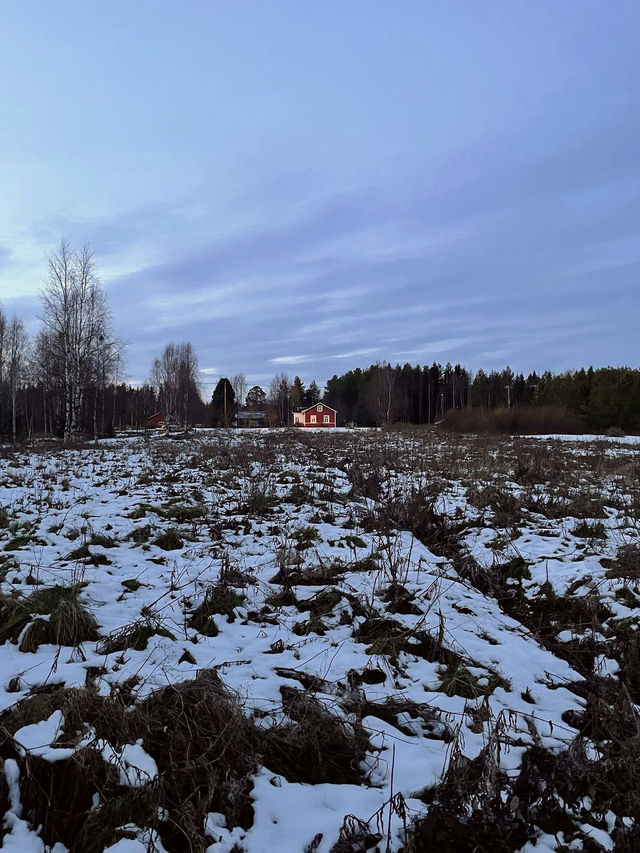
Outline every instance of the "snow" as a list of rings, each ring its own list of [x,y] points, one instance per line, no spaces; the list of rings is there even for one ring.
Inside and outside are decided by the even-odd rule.
[[[155,760],[144,751],[141,740],[134,744],[127,744],[120,748],[114,748],[106,741],[98,741],[97,745],[106,761],[117,766],[119,770],[120,784],[135,787],[141,787],[156,778],[158,774],[158,769]]]
[[[363,622],[348,595],[367,611],[383,614],[380,593],[396,573],[420,612],[386,614],[409,632],[443,633],[445,647],[459,655],[478,688],[486,689],[490,721],[508,717],[516,747],[502,752],[501,767],[511,776],[517,775],[523,752],[536,739],[551,749],[563,749],[577,733],[562,720],[567,711],[581,711],[583,702],[568,686],[583,679],[564,659],[538,643],[530,631],[457,573],[453,564],[402,529],[384,536],[360,523],[377,502],[351,494],[352,484],[338,463],[386,437],[376,431],[304,434],[285,450],[270,443],[274,433],[259,430],[236,439],[207,433],[180,447],[156,436],[147,444],[138,439],[112,440],[71,455],[25,451],[0,458],[0,500],[20,529],[30,525],[30,544],[0,553],[15,558],[2,582],[3,593],[31,594],[34,578],[43,585],[83,583],[81,598],[97,619],[102,638],[150,614],[174,637],[152,635],[145,650],[100,654],[98,643],[83,643],[81,651],[42,644],[35,653],[22,653],[10,640],[0,647],[0,713],[42,685],[85,686],[90,667],[99,673],[95,688],[103,695],[132,678],[137,699],[212,667],[264,726],[283,718],[281,686],[300,686],[281,672],[299,672],[323,682],[318,697],[340,715],[351,672],[379,668],[386,676],[382,683],[360,685],[361,697],[370,704],[393,699],[429,706],[434,718],[430,729],[408,714],[398,716],[400,728],[370,713],[362,721],[372,744],[367,757],[368,785],[293,784],[263,765],[252,777],[255,818],[250,830],[226,826],[223,815],[208,815],[209,851],[224,853],[240,843],[249,851],[299,852],[320,835],[317,851],[327,853],[335,844],[346,813],[368,820],[386,809],[392,792],[400,791],[415,815],[426,808],[415,796],[441,779],[451,752],[445,732],[458,733],[463,754],[474,758],[486,744],[487,728],[471,727],[471,713],[483,703],[441,689],[448,667],[402,650],[393,666],[385,655],[366,654],[367,645],[354,638],[354,627]],[[491,509],[480,511],[467,500],[467,485],[461,473],[442,482],[437,508],[461,522],[463,543],[477,563],[489,569],[518,555],[525,559],[531,576],[521,582],[526,595],[534,598],[548,582],[559,596],[576,584],[580,594],[595,588],[616,619],[637,619],[638,614],[616,595],[623,583],[609,578],[601,559],[613,559],[631,527],[619,502],[607,503],[604,539],[590,544],[573,533],[575,517],[547,518],[526,510],[506,545],[495,544],[500,530]],[[158,777],[158,766],[141,741],[115,746],[87,730],[74,746],[56,746],[65,723],[62,711],[54,711],[45,719],[22,727],[14,734],[19,750],[55,763],[90,742],[118,771],[121,784],[139,789]],[[329,583],[344,595],[333,612],[322,616],[326,633],[295,633],[294,626],[309,618],[309,611],[291,604],[262,612],[269,595],[280,588],[270,582],[284,556],[311,568],[341,562],[345,571]],[[248,578],[233,620],[216,614],[217,637],[205,637],[188,626],[184,612],[201,600],[208,585],[218,580],[225,560]],[[3,850],[45,850],[36,828],[22,821],[18,764],[10,759],[4,763],[11,804]],[[635,454],[640,438],[544,436],[535,439],[563,443],[579,459],[585,441],[607,440],[613,454]],[[241,510],[256,483],[278,498],[278,509],[264,517]],[[90,551],[110,561],[101,566],[65,558],[95,533],[113,538],[114,548],[90,543]],[[178,524],[162,514],[172,501],[180,505],[205,504],[207,517]],[[403,491],[430,475],[425,467],[388,472],[393,488]],[[125,853],[147,850],[150,831],[135,826],[136,839],[123,839],[105,849]],[[152,542],[158,533],[171,526],[182,528],[183,547],[167,553]],[[520,853],[557,849],[555,838],[542,835]],[[604,653],[596,660],[600,672],[614,677],[620,666]],[[317,534],[309,548],[297,548],[296,532],[312,526]],[[325,585],[295,587],[298,602],[310,601]],[[610,833],[584,824],[584,831],[609,850]],[[377,571],[354,569],[354,562],[375,554],[380,561]],[[555,639],[564,644],[581,635],[560,624]],[[256,458],[234,456],[239,441],[249,441]],[[140,544],[127,537],[151,524],[153,534]],[[402,843],[401,825],[393,818],[391,850]],[[309,497],[298,501],[291,490],[300,480]],[[237,467],[216,466],[225,449]],[[16,531],[0,531],[0,550]],[[133,578],[141,584],[135,590],[122,585]],[[518,493],[520,486],[509,479],[503,485]],[[143,505],[148,507],[140,519],[130,516]],[[20,689],[6,689],[17,676]],[[181,660],[187,650],[195,663]]]
[[[523,435],[522,438],[531,438],[549,441],[578,442],[607,442],[617,444],[635,445],[640,444],[640,435],[620,436],[611,436],[604,434],[562,434],[541,434]]]
[[[74,754],[76,748],[56,748],[52,745],[62,731],[64,720],[61,711],[55,710],[49,718],[40,722],[22,727],[14,735],[15,741],[23,748],[23,752],[27,752],[44,758],[52,762],[69,758]]]

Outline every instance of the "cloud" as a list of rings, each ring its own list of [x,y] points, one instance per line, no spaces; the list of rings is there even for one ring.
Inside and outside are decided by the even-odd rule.
[[[305,381],[375,360],[430,360],[439,357],[490,368],[507,359],[516,369],[560,368],[595,361],[636,361],[634,322],[638,308],[640,197],[640,113],[628,108],[640,93],[640,76],[628,75],[624,98],[608,100],[606,67],[596,107],[578,100],[569,74],[535,113],[514,115],[513,121],[492,126],[448,150],[382,160],[374,175],[350,163],[343,172],[304,169],[266,173],[253,182],[241,182],[227,214],[208,183],[160,203],[144,203],[130,210],[81,218],[68,215],[33,222],[35,240],[54,245],[63,234],[77,244],[87,239],[94,245],[119,331],[130,343],[130,375],[144,378],[152,359],[169,340],[192,340],[203,364],[203,377],[243,372],[266,381],[268,367],[299,367]],[[0,247],[0,269],[4,272],[13,259]]]
[[[282,356],[269,359],[270,362],[276,364],[293,364],[291,365],[302,363],[310,360],[314,357],[307,355],[295,355],[293,356]]]
[[[6,246],[0,243],[0,271],[4,268],[8,267],[9,265],[12,253],[10,249]]]
[[[329,355],[329,359],[343,359],[356,358],[364,356],[371,356],[380,351],[378,347],[366,348],[344,352]]]

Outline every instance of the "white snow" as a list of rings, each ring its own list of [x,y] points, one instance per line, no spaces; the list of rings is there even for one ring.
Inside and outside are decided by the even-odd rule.
[[[485,745],[489,723],[506,718],[519,745],[501,755],[501,767],[514,777],[534,731],[541,745],[563,749],[577,733],[562,720],[566,711],[580,711],[584,702],[567,687],[582,678],[564,659],[539,644],[531,632],[458,574],[452,563],[400,529],[385,535],[361,523],[377,502],[354,495],[342,464],[388,442],[406,446],[410,459],[405,470],[378,471],[400,495],[432,477],[429,458],[413,456],[410,440],[376,432],[302,435],[286,445],[272,443],[272,432],[258,431],[238,438],[214,432],[182,445],[161,439],[112,441],[70,455],[24,451],[0,459],[0,497],[17,529],[0,531],[0,554],[10,557],[1,592],[29,596],[40,585],[83,583],[81,598],[97,619],[102,638],[148,615],[173,636],[152,635],[145,650],[100,654],[99,644],[87,641],[80,650],[41,645],[35,653],[24,653],[10,640],[0,647],[0,713],[41,685],[85,686],[89,667],[101,672],[95,686],[102,695],[133,678],[137,698],[211,668],[240,696],[248,714],[259,713],[259,726],[283,720],[281,686],[300,687],[299,682],[276,671],[295,671],[323,682],[318,697],[342,716],[351,671],[381,670],[385,680],[359,686],[361,698],[371,704],[393,699],[430,706],[432,727],[407,714],[398,716],[400,728],[370,713],[361,721],[370,734],[368,785],[293,784],[264,766],[253,775],[254,822],[249,830],[226,826],[223,815],[208,815],[209,851],[224,853],[240,842],[250,851],[300,852],[320,834],[317,851],[327,853],[335,843],[346,813],[367,820],[384,810],[392,792],[400,791],[415,814],[425,809],[415,795],[438,782],[449,760],[450,745],[443,732],[457,733],[463,753],[474,758]],[[572,532],[580,518],[544,516],[526,509],[513,532],[499,528],[493,509],[480,510],[467,500],[468,477],[462,472],[440,483],[437,508],[463,527],[461,537],[473,558],[487,569],[521,555],[531,576],[520,581],[527,596],[537,596],[547,581],[558,595],[596,593],[617,619],[638,619],[638,612],[619,596],[623,582],[609,577],[601,559],[613,559],[633,528],[616,496],[622,489],[608,480],[604,537],[590,543]],[[471,714],[483,701],[443,691],[448,666],[402,650],[394,663],[355,638],[353,629],[365,620],[355,605],[398,622],[405,631],[443,637],[443,646],[459,655],[476,686],[487,690],[488,722],[478,731]],[[158,777],[158,765],[139,742],[116,746],[87,730],[74,746],[55,746],[66,723],[61,711],[53,711],[45,720],[21,727],[14,736],[20,750],[53,761],[64,760],[89,742],[119,771],[120,784],[140,788]],[[189,627],[187,616],[227,564],[248,578],[232,620],[216,614],[217,637],[206,637]],[[294,585],[299,606],[268,606],[269,596],[281,588],[270,581],[283,561],[310,569],[342,563],[343,572],[325,585]],[[5,850],[44,850],[36,829],[22,822],[17,763],[4,762],[11,801]],[[328,585],[339,590],[343,598],[331,613],[322,614],[324,634],[298,628],[311,614],[303,607]],[[540,441],[559,442],[580,460],[584,442],[606,440],[612,454],[637,454],[638,438],[541,436]],[[379,594],[395,577],[412,596],[418,613],[387,613]],[[263,514],[242,509],[256,486],[278,499],[277,510]],[[207,514],[184,523],[165,518],[167,507],[204,504]],[[121,853],[147,850],[149,831],[136,827],[137,839],[123,839],[107,849]],[[153,542],[166,527],[180,528],[183,547],[167,553]],[[66,557],[86,541],[92,554],[109,560],[101,566]],[[605,653],[596,660],[600,672],[614,677],[620,666]],[[28,526],[30,543],[7,552],[9,538]],[[551,836],[542,836],[520,852],[555,850]],[[609,850],[610,834],[585,824],[584,831]],[[578,638],[573,626],[558,625],[557,642],[570,642]],[[236,456],[238,442],[246,440],[255,451],[248,459]],[[296,535],[309,527],[317,531],[307,549]],[[401,845],[401,828],[394,817],[391,850]],[[378,559],[378,569],[364,571],[354,563],[369,558]],[[95,534],[113,538],[114,548],[90,542]],[[518,495],[523,489],[510,479],[500,484]],[[431,450],[435,458],[446,446],[436,443]],[[583,634],[600,640],[587,625]],[[223,466],[225,451],[234,464]],[[293,491],[299,483],[306,498]],[[196,663],[182,659],[186,650]]]

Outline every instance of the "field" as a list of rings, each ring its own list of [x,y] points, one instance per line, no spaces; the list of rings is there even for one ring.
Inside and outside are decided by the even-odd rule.
[[[254,432],[242,434],[219,430],[186,437],[127,437],[66,450],[54,445],[2,452],[0,459],[0,737],[3,850],[28,851],[199,851],[265,853],[356,853],[360,851],[632,851],[640,849],[640,444],[624,441],[444,436],[435,431]]]

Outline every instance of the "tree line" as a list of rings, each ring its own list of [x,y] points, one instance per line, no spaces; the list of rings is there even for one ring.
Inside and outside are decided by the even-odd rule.
[[[297,376],[292,384],[283,373],[273,378],[268,394],[259,385],[248,389],[244,373],[220,380],[208,405],[203,400],[197,356],[191,342],[169,343],[151,365],[147,382],[137,387],[123,381],[125,346],[114,334],[107,296],[101,285],[93,253],[87,244],[76,251],[65,241],[48,257],[46,275],[41,291],[40,329],[31,340],[20,317],[8,318],[0,304],[0,435],[14,440],[40,435],[60,436],[67,445],[81,438],[112,435],[116,429],[143,428],[154,413],[161,412],[168,425],[185,429],[195,424],[230,426],[238,409],[264,410],[269,425],[288,425],[292,408],[321,400],[321,390],[314,381],[306,390]]]
[[[299,376],[275,375],[266,391],[260,385],[249,387],[244,373],[219,380],[208,403],[203,402],[197,356],[190,342],[169,343],[152,363],[147,381],[140,387],[123,381],[125,345],[113,333],[112,318],[90,246],[75,251],[65,241],[48,259],[46,276],[41,292],[40,330],[30,340],[19,317],[8,318],[0,304],[0,435],[14,440],[39,434],[59,436],[68,444],[80,438],[110,435],[117,429],[144,427],[152,414],[162,412],[168,425],[185,429],[193,425],[230,426],[239,410],[262,413],[267,426],[289,426],[294,411],[322,401],[338,411],[338,424],[383,425],[394,423],[433,424],[464,412],[459,421],[471,429],[488,412],[561,410],[571,414],[580,428],[602,431],[611,428],[640,433],[640,370],[627,367],[588,368],[561,373],[515,374],[508,366],[502,371],[472,373],[460,364],[402,365],[379,363],[330,377],[323,392],[314,380],[306,387]]]
[[[376,364],[364,369],[351,370],[340,376],[335,375],[327,382],[324,400],[339,411],[343,423],[353,422],[363,425],[378,425],[392,423],[430,424],[447,419],[452,412],[466,410],[465,424],[473,428],[474,414],[499,410],[564,411],[570,414],[577,428],[598,431],[617,428],[627,432],[640,432],[640,370],[628,367],[607,367],[582,369],[555,374],[551,371],[515,374],[508,365],[503,371],[486,372],[480,368],[472,377],[471,372],[460,365],[434,363],[430,366]],[[542,428],[544,419],[537,418]]]

